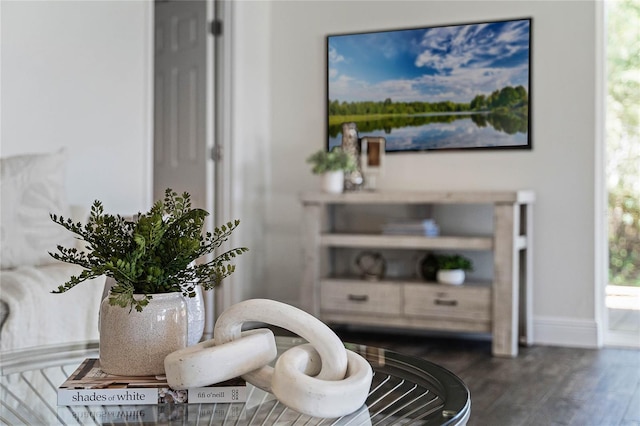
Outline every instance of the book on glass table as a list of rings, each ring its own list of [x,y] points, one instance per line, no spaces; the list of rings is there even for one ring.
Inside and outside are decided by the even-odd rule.
[[[200,387],[183,390],[174,390],[168,384],[165,376],[139,376],[135,377],[111,375],[101,371],[98,358],[87,358],[81,364],[57,389],[57,403],[61,406],[86,405],[150,405],[166,403],[188,404],[195,403],[241,403],[246,401],[247,394],[245,381],[241,377],[204,387]]]
[[[120,424],[133,425],[169,424],[173,425],[200,424],[226,424],[240,420],[246,420],[247,414],[244,408],[244,403],[232,404],[170,404],[148,405],[98,406],[58,406],[57,411],[58,419],[64,424],[94,424],[101,425],[105,424],[112,425]]]

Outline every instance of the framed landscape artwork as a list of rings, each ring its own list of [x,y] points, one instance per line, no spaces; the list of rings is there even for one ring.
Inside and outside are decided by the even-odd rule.
[[[355,121],[360,136],[384,137],[386,152],[424,151],[462,149],[531,149],[530,95],[531,18],[512,20],[327,36],[327,93],[328,149],[341,144],[341,123]]]

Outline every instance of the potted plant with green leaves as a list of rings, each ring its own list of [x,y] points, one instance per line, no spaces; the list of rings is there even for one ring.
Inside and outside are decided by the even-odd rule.
[[[473,262],[468,258],[458,254],[441,254],[436,256],[437,262],[437,268],[438,268],[436,276],[439,283],[457,285],[464,283],[465,277],[465,271],[469,271],[473,270]]]
[[[331,193],[342,193],[344,190],[344,173],[356,171],[357,165],[354,159],[339,147],[335,147],[328,151],[324,150],[320,150],[311,155],[307,159],[307,163],[312,164],[312,173],[321,175],[322,181],[322,187],[323,191]]]
[[[132,376],[164,374],[164,357],[169,353],[186,346],[188,334],[188,314],[185,299],[197,297],[199,285],[205,290],[213,289],[236,269],[231,260],[249,250],[243,247],[234,248],[214,256],[214,252],[227,240],[239,224],[238,220],[215,228],[212,232],[204,232],[205,218],[210,214],[202,209],[192,208],[190,196],[186,191],[181,195],[167,188],[163,201],[157,201],[147,213],[139,213],[130,221],[119,215],[105,214],[102,202],[95,200],[87,224],[75,223],[70,219],[51,214],[51,219],[71,232],[86,243],[85,250],[57,246],[57,252],[49,254],[55,259],[81,266],[83,271],[58,287],[53,293],[64,293],[84,281],[104,275],[112,282],[100,308],[100,367],[107,373]]]

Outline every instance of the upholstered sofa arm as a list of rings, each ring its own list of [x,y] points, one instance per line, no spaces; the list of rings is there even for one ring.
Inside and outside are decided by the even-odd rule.
[[[54,294],[50,292],[68,280],[70,276],[79,274],[81,270],[79,266],[61,263],[34,267],[22,267],[0,271],[0,285],[2,289],[0,296],[0,305],[4,305],[2,315],[6,316],[0,330],[0,351],[12,350],[43,345],[79,342],[98,339],[98,312],[105,280],[102,278],[82,283],[63,294]]]

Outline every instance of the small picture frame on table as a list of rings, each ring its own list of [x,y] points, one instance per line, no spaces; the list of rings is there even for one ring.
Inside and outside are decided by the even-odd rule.
[[[378,186],[378,179],[382,176],[383,172],[385,152],[385,138],[378,137],[365,136],[361,138],[361,165],[364,178],[364,188],[368,190],[376,190]]]

